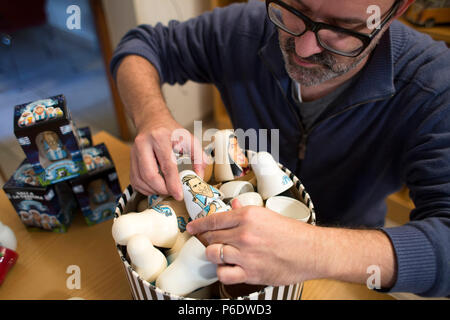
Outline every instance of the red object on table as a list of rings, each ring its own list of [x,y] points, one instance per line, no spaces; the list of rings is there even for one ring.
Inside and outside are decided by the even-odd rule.
[[[0,246],[0,285],[1,285],[11,267],[15,264],[18,258],[18,254],[14,251],[4,247]]]
[[[46,0],[0,0],[0,32],[10,33],[25,28],[40,25],[45,23],[47,19],[46,14]]]

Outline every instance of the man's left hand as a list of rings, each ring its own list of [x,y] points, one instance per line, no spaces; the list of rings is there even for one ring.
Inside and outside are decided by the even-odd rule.
[[[216,213],[203,218],[196,219],[187,225],[187,231],[192,234],[201,235],[209,244],[206,249],[206,255],[207,259],[218,265],[217,274],[220,281],[225,284],[248,283],[248,284],[285,285],[301,282],[315,274],[315,266],[314,233],[314,226],[281,215],[264,207],[250,206],[242,207],[237,199],[232,202],[232,211]],[[221,259],[221,250],[223,259]]]

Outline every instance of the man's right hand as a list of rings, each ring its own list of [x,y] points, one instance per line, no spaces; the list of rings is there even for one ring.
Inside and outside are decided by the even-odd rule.
[[[194,171],[203,178],[204,171],[206,164],[206,156],[199,141],[187,130],[182,127],[173,119],[167,119],[164,121],[159,120],[157,125],[149,123],[139,128],[131,152],[130,182],[134,189],[146,195],[156,194],[161,195],[172,195],[175,199],[179,201],[183,199],[183,193],[178,171],[175,153],[188,154],[191,159]]]
[[[201,144],[194,136],[175,121],[165,103],[161,90],[158,72],[147,60],[139,56],[131,55],[124,58],[117,71],[116,80],[118,89],[126,110],[136,126],[137,133],[131,153],[130,182],[134,189],[146,195],[156,194],[161,195],[171,195],[178,200],[183,200],[183,194],[174,152],[189,154],[193,164],[193,170],[202,177],[206,163],[206,157]]]

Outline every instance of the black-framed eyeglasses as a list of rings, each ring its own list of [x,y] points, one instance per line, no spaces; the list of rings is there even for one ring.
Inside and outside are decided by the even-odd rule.
[[[266,0],[266,8],[269,19],[279,28],[293,36],[298,37],[302,36],[308,30],[314,33],[319,44],[323,48],[336,54],[348,57],[356,57],[364,51],[379,32],[393,16],[401,2],[397,0],[388,12],[383,20],[377,28],[372,33],[367,34],[320,22],[315,22],[301,12],[282,1],[276,0]]]

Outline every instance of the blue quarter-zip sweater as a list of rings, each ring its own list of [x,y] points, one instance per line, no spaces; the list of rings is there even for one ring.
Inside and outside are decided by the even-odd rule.
[[[131,54],[142,56],[150,61],[158,70],[162,83],[182,84],[188,80],[204,83],[213,83],[219,90],[235,129],[279,129],[280,162],[290,169],[302,180],[314,203],[319,225],[378,228],[384,231],[392,241],[397,259],[397,280],[390,292],[410,292],[426,296],[449,296],[450,290],[450,51],[446,46],[397,22],[385,33],[359,76],[359,80],[323,113],[309,131],[305,131],[296,111],[290,88],[292,81],[285,70],[276,29],[267,18],[263,3],[251,2],[218,9],[182,23],[171,21],[167,27],[160,24],[155,26],[141,25],[126,34],[117,48],[111,63],[111,69],[114,75],[122,58]],[[402,226],[391,228],[383,228],[386,211],[385,199],[390,194],[400,189],[404,183],[408,186],[416,208],[410,213],[410,222]]]

